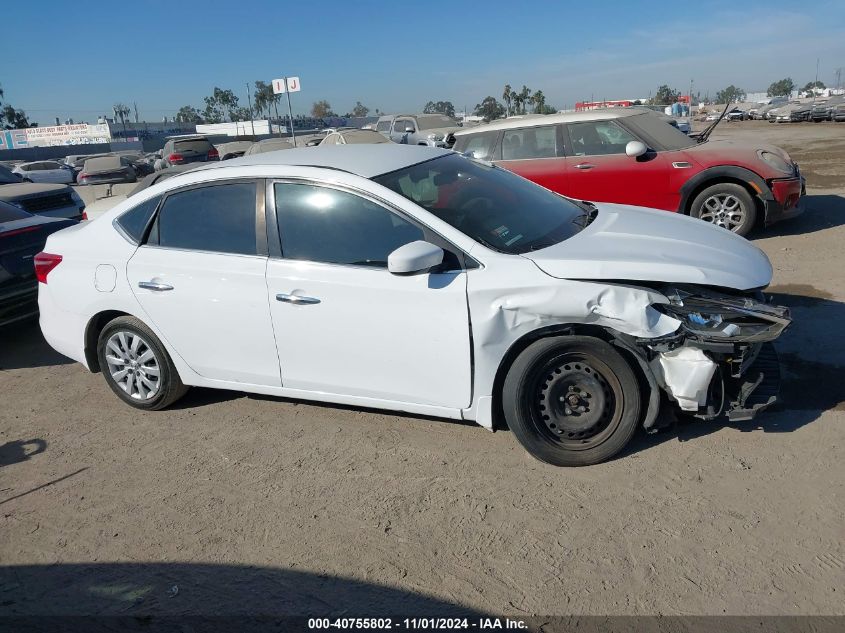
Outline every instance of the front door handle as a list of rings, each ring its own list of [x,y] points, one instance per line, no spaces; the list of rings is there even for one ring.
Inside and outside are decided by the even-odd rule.
[[[173,286],[168,284],[158,282],[150,281],[142,281],[138,283],[139,288],[146,289],[154,291],[166,291],[173,290]]]
[[[595,166],[594,164],[586,163],[580,163],[573,166],[577,169],[584,170],[588,170],[594,168]]]
[[[320,303],[320,299],[312,297],[280,293],[275,296],[277,301],[285,302],[297,305],[305,305],[318,304]]]

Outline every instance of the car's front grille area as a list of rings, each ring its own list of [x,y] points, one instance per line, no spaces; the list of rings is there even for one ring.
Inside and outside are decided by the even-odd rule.
[[[43,196],[28,198],[16,201],[26,212],[35,213],[70,206],[74,206],[74,202],[69,192],[55,195]]]

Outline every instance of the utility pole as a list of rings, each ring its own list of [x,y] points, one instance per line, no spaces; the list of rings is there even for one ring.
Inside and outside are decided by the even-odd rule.
[[[812,90],[813,94],[813,101],[811,102],[815,103],[816,97],[816,89],[818,84],[819,66],[819,58],[817,58],[816,74],[815,83]]]
[[[290,95],[290,91],[287,84],[289,78],[285,77],[284,79],[285,83],[285,91],[287,98],[289,109],[290,125],[291,129],[290,131],[294,146],[295,147],[297,146],[295,137],[293,119],[291,102]]]
[[[250,117],[251,127],[253,138],[255,135],[254,124],[252,106],[250,90],[249,86],[249,82],[246,82],[246,86],[248,95],[248,105]],[[236,133],[237,131],[237,124],[236,126]]]
[[[139,117],[137,104],[138,103],[133,101],[135,120],[135,124],[139,123]]]

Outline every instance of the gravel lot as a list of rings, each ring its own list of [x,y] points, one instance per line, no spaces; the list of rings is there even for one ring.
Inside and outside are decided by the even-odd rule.
[[[35,324],[0,332],[0,614],[86,613],[325,614],[444,613],[450,605],[507,614],[845,614],[845,453],[845,137],[845,124],[774,125],[762,122],[722,123],[714,137],[761,139],[783,145],[799,162],[808,180],[807,213],[752,237],[775,265],[772,293],[794,310],[795,323],[779,343],[787,371],[783,405],[746,424],[679,423],[675,429],[637,439],[632,447],[612,462],[583,469],[557,469],[533,461],[508,432],[491,433],[469,424],[196,388],[172,410],[141,414],[121,404],[101,379],[50,350]]]

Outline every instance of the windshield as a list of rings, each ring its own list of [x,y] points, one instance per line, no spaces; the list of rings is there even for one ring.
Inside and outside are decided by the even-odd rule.
[[[629,126],[656,145],[653,149],[667,151],[685,149],[697,145],[696,140],[691,138],[661,117],[649,114],[627,117],[626,122]]]
[[[540,249],[565,240],[577,233],[586,225],[588,212],[569,200],[505,170],[458,155],[452,154],[376,177],[373,180],[417,204],[473,239],[499,252],[518,254]]]
[[[456,127],[457,123],[455,120],[445,115],[433,115],[429,116],[417,117],[417,124],[419,129],[422,130],[433,129],[447,127]]]
[[[15,174],[4,166],[0,164],[0,184],[20,183],[23,180]]]

